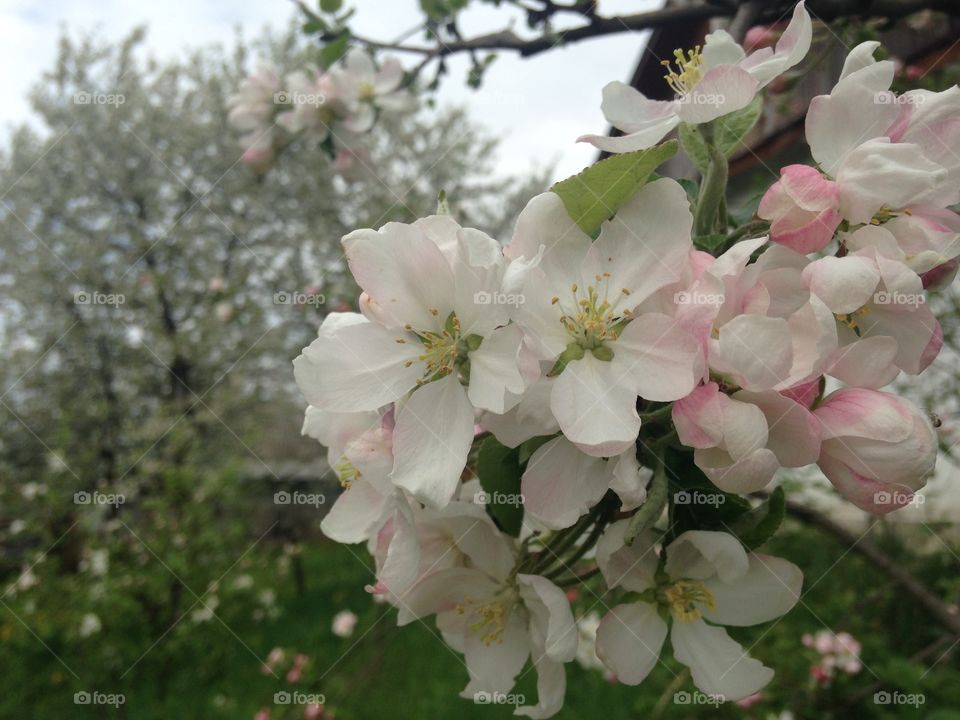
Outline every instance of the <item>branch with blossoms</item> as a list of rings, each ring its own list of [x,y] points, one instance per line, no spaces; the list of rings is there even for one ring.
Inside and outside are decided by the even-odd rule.
[[[404,40],[387,41],[354,33],[348,24],[354,12],[343,10],[343,0],[322,0],[316,10],[301,0],[294,0],[305,18],[304,29],[324,44],[345,42],[374,51],[398,52],[420,57],[420,62],[413,71],[416,75],[432,63],[436,64],[434,80],[428,87],[436,87],[438,78],[447,72],[445,60],[454,55],[468,55],[471,61],[468,83],[477,87],[486,69],[499,52],[514,52],[523,57],[530,57],[578,42],[617,34],[676,27],[748,15],[752,23],[777,23],[789,13],[794,4],[793,0],[754,2],[743,0],[710,1],[681,4],[629,15],[604,15],[599,12],[596,0],[573,0],[566,4],[553,0],[434,0],[420,2],[425,21],[405,35],[423,32],[424,42],[415,43]],[[941,11],[957,17],[960,10],[954,0],[809,0],[810,11],[819,19],[829,21],[845,18],[883,18],[893,21],[921,11]],[[465,38],[459,27],[460,14],[472,4],[511,8],[517,11],[533,37],[517,35],[512,21],[500,30]],[[574,24],[560,23],[560,18],[575,18]]]
[[[345,45],[329,47],[321,56],[322,65],[311,66],[289,74],[283,79],[270,67],[263,67],[242,82],[237,93],[228,99],[229,123],[242,134],[240,141],[246,148],[240,160],[255,171],[267,172],[277,157],[296,138],[304,138],[320,145],[333,160],[333,170],[347,177],[359,175],[374,162],[364,140],[382,114],[406,114],[416,109],[416,98],[406,87],[409,83],[399,62],[393,58],[385,58],[378,67],[367,52],[357,48],[347,51]]]
[[[579,138],[613,155],[528,201],[505,245],[478,229],[463,227],[445,209],[412,223],[354,230],[341,240],[346,260],[361,290],[358,312],[331,313],[294,364],[294,375],[308,403],[303,432],[324,444],[344,490],[321,526],[338,543],[366,543],[376,562],[376,580],[367,589],[396,608],[400,626],[434,616],[445,640],[464,657],[470,678],[461,695],[479,702],[518,701],[517,715],[550,718],[564,705],[565,664],[578,657],[581,633],[567,597],[582,588],[605,609],[595,628],[596,657],[620,683],[639,685],[661,661],[667,639],[696,688],[717,703],[747,699],[769,683],[775,673],[728,635],[726,627],[751,626],[779,619],[802,597],[802,569],[759,548],[777,532],[788,504],[781,485],[755,503],[749,496],[771,487],[779,470],[817,465],[844,499],[869,513],[886,514],[910,504],[935,468],[938,442],[928,413],[883,389],[902,374],[918,375],[935,359],[943,336],[925,298],[952,281],[960,254],[960,220],[950,207],[960,201],[960,88],[892,94],[893,62],[874,60],[877,43],[867,41],[851,50],[835,88],[810,102],[806,137],[818,166],[788,165],[762,198],[757,219],[739,226],[727,210],[727,159],[758,120],[761,90],[803,60],[811,45],[812,23],[802,1],[775,44],[748,54],[725,30],[712,32],[701,49],[677,52],[665,78],[675,98],[658,102],[616,81],[604,88],[602,111],[623,136]],[[699,187],[654,175],[657,168],[681,149],[701,172]],[[538,675],[538,701],[528,705],[510,692],[527,663]]]

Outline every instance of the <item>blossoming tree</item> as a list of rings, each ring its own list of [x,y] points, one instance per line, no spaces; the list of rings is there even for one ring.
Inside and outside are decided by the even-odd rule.
[[[369,591],[397,608],[401,626],[433,615],[445,641],[464,656],[470,678],[461,695],[483,701],[510,693],[528,660],[538,673],[538,701],[517,707],[516,715],[547,719],[563,707],[566,664],[577,657],[579,633],[566,591],[576,587],[597,596],[606,612],[595,628],[597,657],[621,684],[640,685],[670,647],[699,690],[719,702],[743,700],[767,685],[775,673],[729,636],[725,628],[762,624],[788,613],[802,595],[802,568],[758,550],[776,531],[784,514],[784,489],[770,489],[777,470],[817,465],[843,498],[863,510],[884,515],[906,506],[932,473],[938,452],[934,420],[908,400],[882,390],[897,378],[921,374],[939,353],[943,336],[926,294],[948,285],[957,269],[959,221],[950,207],[960,202],[960,88],[892,94],[893,62],[876,59],[877,42],[867,41],[851,49],[833,90],[810,101],[805,134],[817,166],[788,165],[762,198],[756,222],[740,226],[725,209],[729,155],[758,119],[758,92],[802,61],[810,47],[814,24],[801,1],[773,45],[749,53],[724,29],[708,34],[702,47],[678,51],[665,70],[673,100],[652,100],[620,82],[605,87],[601,108],[620,137],[580,137],[612,155],[528,201],[506,243],[456,221],[442,200],[435,216],[351,232],[341,241],[347,263],[361,290],[358,312],[330,313],[293,367],[308,405],[303,432],[323,443],[345,490],[321,525],[330,539],[368,545],[378,573]],[[334,106],[283,111],[277,123],[288,130],[310,128],[322,143],[365,130],[379,116],[409,106],[398,64],[354,50],[310,82],[336,100]],[[267,98],[279,82],[262,74],[249,83],[233,113],[242,127],[252,117],[275,118]],[[703,172],[699,187],[656,175],[657,167],[681,151]]]

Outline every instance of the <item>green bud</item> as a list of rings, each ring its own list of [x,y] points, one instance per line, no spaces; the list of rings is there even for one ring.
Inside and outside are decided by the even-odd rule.
[[[558,358],[555,364],[548,374],[550,378],[558,375],[563,372],[568,363],[582,359],[585,355],[585,351],[583,347],[575,342],[571,342]]]
[[[609,346],[601,345],[591,349],[593,356],[598,360],[608,362],[614,358],[614,352]]]

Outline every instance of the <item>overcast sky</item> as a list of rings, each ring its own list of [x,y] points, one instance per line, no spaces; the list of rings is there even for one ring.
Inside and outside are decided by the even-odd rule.
[[[454,61],[439,95],[440,102],[465,103],[472,108],[472,116],[502,138],[497,167],[506,174],[556,162],[556,177],[566,177],[593,161],[594,149],[573,143],[578,134],[603,131],[606,126],[599,108],[602,86],[613,79],[628,80],[644,44],[646,34],[625,34],[581,42],[524,60],[511,53],[502,53],[486,76],[483,89],[474,93],[463,82],[468,65],[465,58]],[[114,42],[139,23],[149,26],[147,47],[158,57],[179,57],[187,48],[216,43],[230,45],[239,26],[246,38],[257,36],[264,26],[285,27],[295,9],[287,0],[0,0],[0,121],[0,138],[6,143],[11,126],[30,119],[26,93],[42,72],[51,69],[62,28],[74,35],[91,30]],[[421,17],[416,0],[347,0],[347,6],[356,6],[355,32],[390,41],[415,25]],[[487,7],[478,7],[464,15],[462,26],[467,35],[499,29],[506,13]],[[661,5],[660,0],[600,0],[600,11],[605,14],[633,13]],[[408,66],[414,57],[400,57]],[[521,21],[517,23],[517,33],[525,29]]]

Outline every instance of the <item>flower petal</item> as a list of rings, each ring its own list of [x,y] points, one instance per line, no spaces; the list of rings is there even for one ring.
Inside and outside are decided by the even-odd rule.
[[[394,441],[395,464],[391,477],[395,485],[407,490],[424,503],[436,507],[445,506],[454,495],[467,460],[467,456],[474,437],[474,411],[457,377],[451,376],[421,386],[405,401],[398,404]]]
[[[803,577],[801,570],[794,564],[781,558],[751,553],[749,557],[749,569],[745,575],[732,582],[724,582],[716,578],[707,580],[706,584],[714,596],[716,609],[703,609],[703,615],[710,623],[732,626],[750,626],[770,621],[787,613],[800,600]]]
[[[597,503],[606,491],[611,479],[611,470],[603,460],[585,454],[561,435],[538,448],[531,457],[522,478],[521,489],[524,499],[524,510],[551,529],[561,529],[573,525],[586,511]]]
[[[700,620],[687,623],[675,622],[672,627],[671,636],[675,659],[689,667],[694,684],[704,693],[726,701],[736,701],[753,694],[769,683],[775,673],[753,658],[721,628],[709,625]]]
[[[660,618],[655,605],[644,602],[617,605],[605,615],[597,629],[596,652],[606,667],[615,673],[618,681],[627,685],[638,685],[647,677],[659,659],[660,652],[667,634],[667,624]]]

